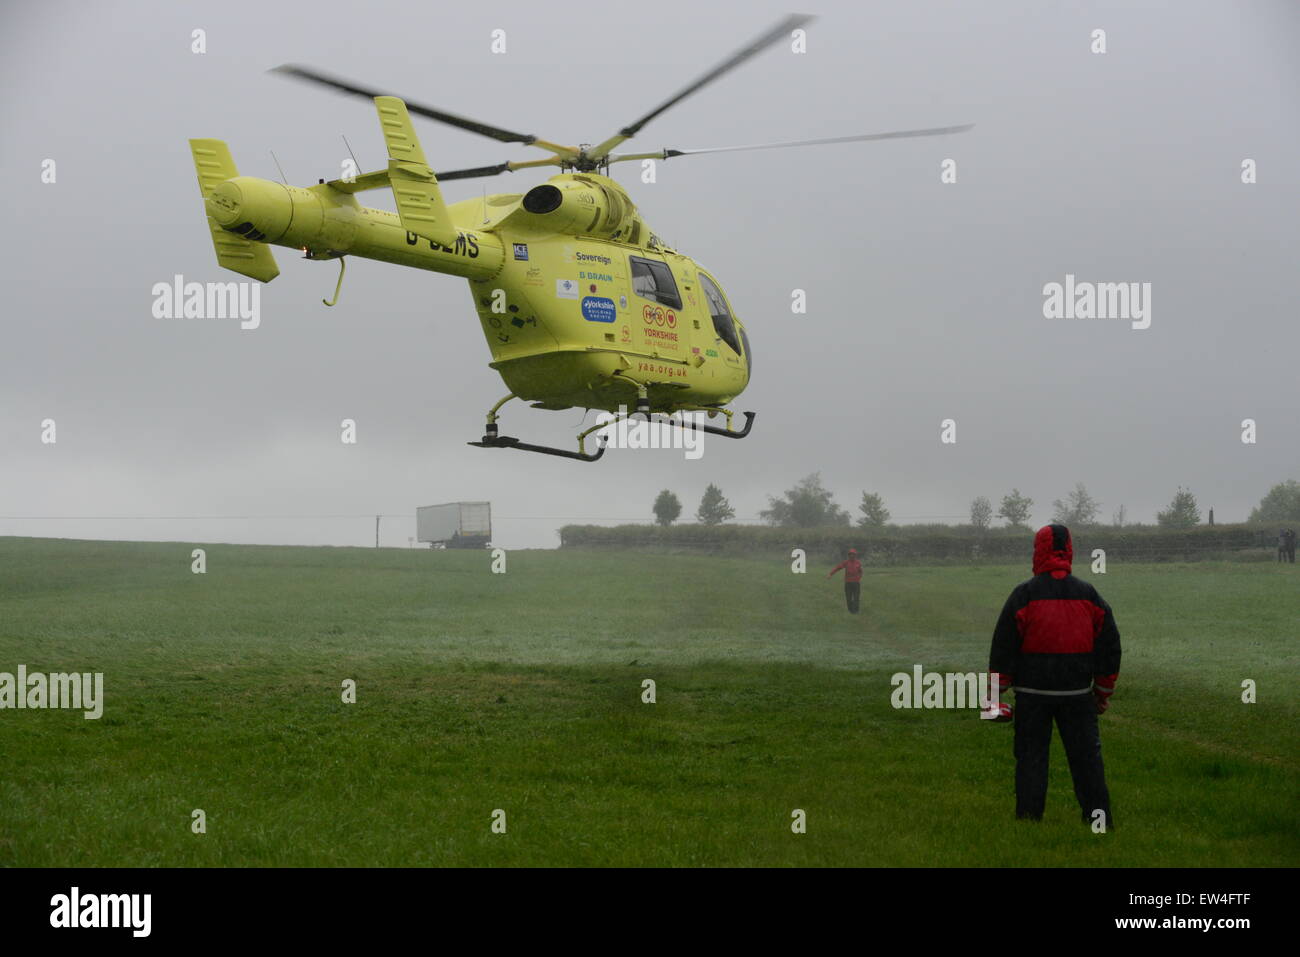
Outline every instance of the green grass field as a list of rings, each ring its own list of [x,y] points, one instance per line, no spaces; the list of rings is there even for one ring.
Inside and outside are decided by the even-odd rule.
[[[919,663],[931,671],[982,671],[997,610],[1029,566],[868,570],[861,616],[850,617],[824,566],[794,576],[786,559],[722,559],[571,550],[510,553],[506,575],[490,574],[488,553],[208,545],[206,575],[190,573],[190,545],[0,538],[0,671],[103,671],[106,705],[98,722],[73,711],[0,710],[0,866],[448,865],[1287,866],[1300,862],[1300,573],[1294,565],[1215,563],[1116,566],[1092,579],[1114,608],[1124,641],[1124,666],[1112,710],[1100,720],[1118,831],[1099,837],[1080,824],[1060,743],[1055,744],[1047,817],[1040,825],[1013,820],[1011,727],[979,721],[975,711],[893,710],[889,676]],[[1258,682],[1258,704],[1241,703],[1241,682]],[[207,834],[191,833],[191,810],[206,811]],[[807,812],[807,834],[791,833],[793,809]],[[641,703],[644,678],[657,682],[657,704]],[[357,703],[341,702],[343,679],[357,681]],[[493,809],[506,811],[507,833],[491,833]]]

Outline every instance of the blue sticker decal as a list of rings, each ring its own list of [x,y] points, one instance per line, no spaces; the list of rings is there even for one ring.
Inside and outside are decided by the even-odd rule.
[[[612,299],[594,296],[587,296],[581,300],[581,310],[584,317],[587,321],[605,323],[611,323],[615,321],[616,315],[616,307]]]
[[[527,243],[513,243],[513,251],[514,259],[518,261],[527,261],[529,258]]]

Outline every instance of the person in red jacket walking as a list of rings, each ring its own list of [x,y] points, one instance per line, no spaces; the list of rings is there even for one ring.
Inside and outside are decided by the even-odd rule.
[[[859,613],[860,585],[862,574],[862,566],[855,549],[850,549],[847,558],[828,573],[828,578],[832,577],[843,568],[845,575],[844,587],[847,606],[849,612],[855,614]]]
[[[1041,820],[1048,788],[1048,767],[1053,721],[1060,732],[1084,823],[1114,828],[1102,761],[1098,716],[1106,711],[1120,670],[1120,637],[1111,608],[1091,584],[1071,575],[1072,545],[1069,529],[1056,523],[1039,529],[1034,540],[1033,577],[1017,586],[1004,604],[992,639],[989,668],[1000,690],[1015,690],[1014,733],[1016,817]]]

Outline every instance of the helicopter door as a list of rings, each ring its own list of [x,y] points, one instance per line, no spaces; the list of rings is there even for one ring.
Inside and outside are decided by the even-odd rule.
[[[647,352],[667,358],[683,359],[682,335],[684,331],[684,318],[678,316],[682,309],[682,300],[677,283],[666,261],[640,256],[630,256],[631,285],[635,299],[632,310],[634,316],[640,314],[638,342]]]

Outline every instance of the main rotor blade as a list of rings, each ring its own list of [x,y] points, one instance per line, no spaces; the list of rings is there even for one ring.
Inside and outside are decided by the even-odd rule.
[[[455,127],[503,142],[537,146],[562,155],[578,155],[575,149],[545,142],[530,134],[522,134],[410,101],[404,100],[409,112]],[[308,68],[287,63],[269,71],[280,73],[303,80],[327,86],[342,92],[371,99],[377,96],[386,95],[383,91],[361,86],[346,80]]]
[[[905,138],[954,134],[964,132],[974,128],[974,124],[859,135],[818,139],[696,149],[664,149],[659,151],[634,154],[616,154],[607,158],[608,163],[647,159],[665,159],[682,156],[731,151],[757,150]]]
[[[507,162],[493,166],[457,170],[435,173],[436,179],[440,182],[452,180],[487,177],[518,169],[546,166],[557,166],[561,164],[561,159],[557,157],[547,159],[522,162]]]
[[[789,34],[793,30],[812,21],[815,17],[808,15],[792,14],[684,88],[654,109],[607,140],[588,150],[588,157],[598,160],[607,155],[611,149],[635,135],[646,124],[670,108]]]
[[[503,163],[495,166],[465,169],[435,173],[435,177],[440,183],[453,180],[495,176],[510,170],[510,163]]]

